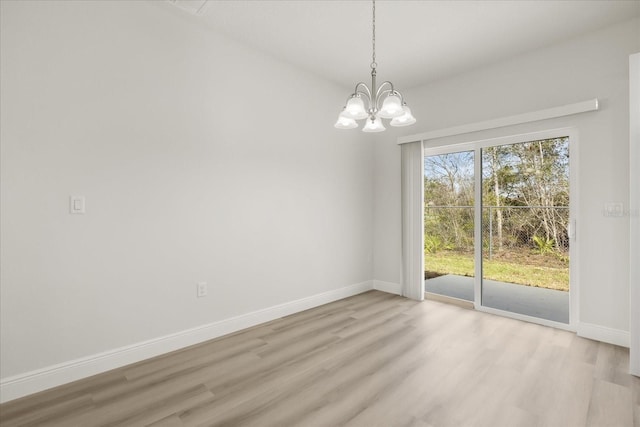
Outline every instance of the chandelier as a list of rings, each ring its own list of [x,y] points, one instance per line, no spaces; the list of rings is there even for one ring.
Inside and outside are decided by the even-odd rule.
[[[367,119],[362,131],[367,132],[380,132],[386,130],[381,119],[391,119],[389,125],[394,126],[408,126],[416,122],[409,108],[404,101],[400,92],[396,90],[391,82],[385,81],[377,88],[376,83],[376,70],[377,66],[375,48],[375,0],[372,0],[372,61],[370,65],[371,69],[371,89],[363,82],[357,83],[353,93],[348,97],[347,102],[334,126],[339,129],[352,129],[358,127],[356,120]]]

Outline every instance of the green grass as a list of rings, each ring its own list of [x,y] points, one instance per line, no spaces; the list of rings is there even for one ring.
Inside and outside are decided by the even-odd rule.
[[[568,262],[565,267],[550,255],[537,255],[533,257],[528,255],[515,260],[505,260],[501,259],[483,260],[483,274],[485,279],[565,291],[569,291],[569,279]],[[474,276],[474,263],[472,254],[466,254],[453,251],[440,251],[434,254],[425,253],[425,269],[431,276],[448,274]]]

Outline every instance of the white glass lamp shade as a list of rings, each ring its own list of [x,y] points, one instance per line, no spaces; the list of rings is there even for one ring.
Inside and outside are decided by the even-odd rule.
[[[365,108],[363,100],[358,96],[354,96],[349,99],[345,108],[342,114],[345,118],[346,117],[353,119],[358,120],[366,118],[368,114]]]
[[[389,125],[396,127],[408,126],[416,123],[416,119],[411,113],[410,108],[405,105],[403,108],[403,114],[399,116],[392,119]]]
[[[364,131],[362,132],[381,132],[385,130],[386,130],[380,118],[376,116],[375,118],[371,119],[372,118],[367,118],[366,123],[362,130]]]
[[[399,116],[403,114],[403,109],[401,99],[396,95],[389,95],[384,99],[382,107],[378,113],[379,116],[383,118],[394,118]]]
[[[356,128],[359,126],[358,125],[354,119],[347,117],[346,117],[341,114],[338,118],[337,122],[335,123],[334,127],[340,129],[351,129]]]

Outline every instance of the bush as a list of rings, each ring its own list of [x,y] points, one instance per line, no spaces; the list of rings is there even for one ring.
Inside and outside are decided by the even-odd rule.
[[[541,237],[534,235],[532,239],[536,247],[536,252],[542,255],[553,252],[554,250],[555,243],[554,239],[550,238]]]
[[[440,237],[431,235],[425,235],[424,246],[425,253],[434,254],[440,250],[444,249],[444,243]]]

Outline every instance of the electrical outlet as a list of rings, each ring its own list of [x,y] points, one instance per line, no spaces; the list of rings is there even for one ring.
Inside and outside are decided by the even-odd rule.
[[[203,297],[207,295],[208,291],[208,286],[206,282],[201,282],[197,283],[197,297]]]

